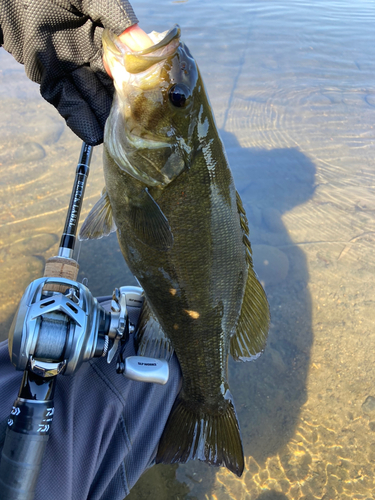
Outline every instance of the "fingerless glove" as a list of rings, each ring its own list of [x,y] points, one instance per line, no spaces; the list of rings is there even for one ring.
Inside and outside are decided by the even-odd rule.
[[[40,92],[47,101],[54,105],[72,130],[83,140],[91,145],[100,144],[103,140],[104,125],[110,110],[114,88],[112,81],[105,72],[102,62],[102,47],[101,38],[104,27],[118,35],[138,21],[129,2],[124,0],[0,0],[0,44],[15,57],[17,61],[25,65],[26,74],[32,80],[40,84]]]

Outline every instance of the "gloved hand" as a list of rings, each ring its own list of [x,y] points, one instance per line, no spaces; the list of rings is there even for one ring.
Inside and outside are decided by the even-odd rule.
[[[101,40],[103,29],[107,28],[118,35],[138,21],[128,0],[0,0],[0,42],[18,61],[25,65],[26,74],[32,80],[40,84],[40,92],[47,101],[54,105],[72,130],[83,140],[91,145],[100,144],[103,140],[104,125],[110,110],[114,88],[112,81],[105,72],[102,61],[102,47]]]

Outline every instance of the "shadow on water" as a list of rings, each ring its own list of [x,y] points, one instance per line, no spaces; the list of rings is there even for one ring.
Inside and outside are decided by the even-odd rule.
[[[126,285],[133,285],[138,286],[137,282],[126,264],[119,247],[116,234],[113,233],[107,237],[97,240],[91,240],[78,243],[77,248],[77,253],[79,257],[80,271],[77,279],[81,282],[84,278],[88,278],[88,287],[94,296],[112,295],[114,288]]]
[[[257,150],[250,148],[242,148],[233,134],[221,132],[233,171],[237,188],[243,200],[250,226],[250,238],[253,248],[255,269],[265,287],[270,304],[272,322],[267,346],[263,355],[254,363],[230,363],[231,385],[235,400],[241,402],[237,407],[243,435],[245,456],[251,456],[259,463],[276,454],[282,455],[282,450],[294,433],[301,407],[307,399],[306,384],[313,338],[311,322],[311,298],[307,287],[309,278],[304,252],[292,241],[282,220],[283,214],[306,202],[312,197],[315,187],[315,165],[296,148],[265,150]]]

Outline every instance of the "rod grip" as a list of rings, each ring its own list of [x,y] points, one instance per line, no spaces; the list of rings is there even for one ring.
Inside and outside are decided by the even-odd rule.
[[[10,428],[7,428],[5,440],[2,452],[0,467],[0,484],[1,498],[4,500],[33,500],[37,481],[41,467],[44,453],[49,437],[48,435],[41,435],[25,434],[17,432]]]
[[[37,481],[42,464],[45,448],[47,444],[54,411],[53,404],[53,399],[42,401],[30,400],[18,397],[15,402],[9,418],[0,463],[0,500],[33,500],[34,498]]]
[[[73,259],[56,256],[48,259],[45,266],[44,275],[46,277],[54,277],[65,278],[73,281],[77,281],[77,279],[79,268],[79,264]],[[44,289],[50,291],[55,291],[59,292],[64,293],[67,287],[55,284],[47,284]]]

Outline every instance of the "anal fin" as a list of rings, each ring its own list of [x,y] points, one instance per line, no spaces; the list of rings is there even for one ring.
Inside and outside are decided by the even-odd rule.
[[[138,355],[161,359],[169,361],[172,356],[174,351],[170,341],[161,326],[148,303],[147,299],[145,299],[143,305],[138,328],[136,335],[136,340],[138,344]]]
[[[245,249],[248,272],[240,314],[237,324],[236,331],[231,338],[230,343],[230,352],[233,358],[237,361],[250,361],[256,359],[263,351],[265,347],[269,330],[270,316],[269,307],[266,295],[263,288],[258,279],[253,267],[251,244],[248,237],[249,233],[248,223],[241,199],[237,191],[237,207],[241,226],[243,233],[243,241]]]

